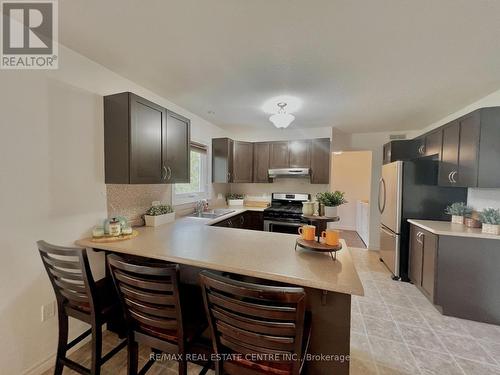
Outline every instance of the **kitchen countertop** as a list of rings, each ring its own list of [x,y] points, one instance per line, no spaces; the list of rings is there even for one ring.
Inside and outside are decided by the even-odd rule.
[[[481,228],[469,228],[462,224],[456,224],[446,221],[419,220],[413,219],[408,219],[408,222],[413,224],[421,228],[437,235],[452,236],[475,238],[492,239],[500,240],[500,236],[481,232]]]
[[[209,226],[248,210],[264,211],[261,207],[242,207],[230,206],[235,212],[212,219],[189,217],[178,218],[175,222],[155,227],[142,227],[136,228],[140,235],[130,240],[108,243],[96,243],[87,238],[75,242],[79,246],[153,258],[202,268],[234,273],[302,286],[346,294],[363,295],[364,291],[345,241],[341,240],[343,249],[337,253],[337,259],[334,263],[328,253],[317,253],[299,249],[294,251],[297,236],[288,234]]]

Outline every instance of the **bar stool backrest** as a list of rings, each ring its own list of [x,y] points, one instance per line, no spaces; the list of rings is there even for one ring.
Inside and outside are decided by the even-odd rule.
[[[95,287],[85,249],[80,248],[64,247],[53,245],[43,241],[38,241],[37,245],[44,265],[55,292],[57,301],[60,308],[69,307],[86,312],[94,311],[95,296],[93,291]]]
[[[120,297],[122,307],[129,326],[135,329],[151,331],[172,332],[178,339],[180,346],[183,341],[182,316],[179,292],[179,266],[175,264],[163,264],[148,262],[137,262],[126,259],[113,254],[108,256],[108,263],[115,286]]]
[[[300,360],[302,354],[306,301],[306,294],[303,288],[297,287],[282,287],[261,285],[233,280],[226,277],[203,271],[200,275],[205,305],[208,314],[215,349],[217,354],[234,353],[245,355],[264,354],[263,358],[281,358],[281,364],[289,364],[290,374],[298,374],[300,370]]]

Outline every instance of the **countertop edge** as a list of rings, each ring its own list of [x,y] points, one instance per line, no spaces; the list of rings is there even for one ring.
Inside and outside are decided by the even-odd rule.
[[[450,236],[472,238],[483,239],[500,240],[500,236],[481,232],[479,228],[469,228],[462,224],[455,224],[450,222],[438,221],[425,220],[411,219],[407,219],[408,222],[417,226],[434,234],[444,236]],[[437,229],[431,225],[448,225],[454,230],[449,230]]]

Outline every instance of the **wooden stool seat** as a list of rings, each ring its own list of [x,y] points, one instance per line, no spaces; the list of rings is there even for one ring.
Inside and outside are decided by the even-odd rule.
[[[108,264],[116,290],[119,295],[122,308],[126,315],[129,342],[128,347],[128,375],[138,375],[138,342],[147,345],[156,353],[180,354],[179,361],[179,374],[187,375],[187,359],[185,355],[194,341],[208,326],[204,313],[201,293],[199,287],[181,285],[179,279],[179,266],[175,264],[142,261],[129,259],[112,254],[108,256]],[[139,373],[144,375],[154,363],[154,358],[149,360]]]
[[[262,285],[240,281],[205,271],[200,274],[205,307],[209,320],[214,351],[223,360],[216,362],[216,374],[243,375],[299,375],[304,367],[304,355],[308,350],[311,333],[310,316],[305,312],[306,296],[304,288]]]
[[[62,375],[64,365],[81,374],[99,375],[103,364],[126,346],[126,341],[123,341],[104,356],[102,354],[102,326],[120,313],[118,301],[113,291],[112,284],[106,279],[94,282],[85,249],[77,248],[62,247],[49,244],[44,241],[38,241],[37,244],[41,258],[55,292],[58,308],[59,336],[54,375]],[[67,351],[90,335],[92,335],[92,355],[91,368],[89,369],[67,358]],[[68,317],[72,317],[89,324],[91,328],[72,341],[68,343]]]

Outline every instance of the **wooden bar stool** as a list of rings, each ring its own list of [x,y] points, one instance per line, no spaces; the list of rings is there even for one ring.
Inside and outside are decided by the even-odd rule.
[[[113,293],[112,284],[103,279],[97,282],[93,279],[85,249],[55,246],[39,240],[37,244],[44,265],[55,292],[58,308],[59,335],[55,369],[53,374],[58,375],[62,374],[63,367],[66,366],[81,374],[99,375],[103,364],[126,346],[126,339],[108,353],[102,357],[102,325],[106,323],[120,313],[118,301]],[[88,369],[66,357],[67,351],[81,341],[92,333],[92,353],[91,368]],[[68,344],[68,317],[72,317],[90,324],[90,328]]]
[[[299,375],[304,367],[304,354],[308,351],[311,331],[309,314],[306,313],[306,295],[303,288],[295,287],[282,287],[261,285],[234,280],[226,277],[203,271],[200,275],[205,306],[209,321],[215,354],[224,360],[216,362],[216,374],[253,375],[271,374],[276,375]]]
[[[138,375],[138,343],[144,344],[152,348],[153,352],[178,355],[179,374],[187,375],[187,365],[186,354],[197,339],[208,326],[204,312],[202,298],[199,288],[186,290],[189,286],[180,285],[179,278],[179,266],[176,264],[131,260],[113,254],[108,256],[108,265],[117,291],[119,295],[127,323],[128,333],[128,375]],[[154,358],[151,358],[141,370],[139,374],[145,374],[154,363]],[[209,368],[204,368],[200,373],[205,373]]]

